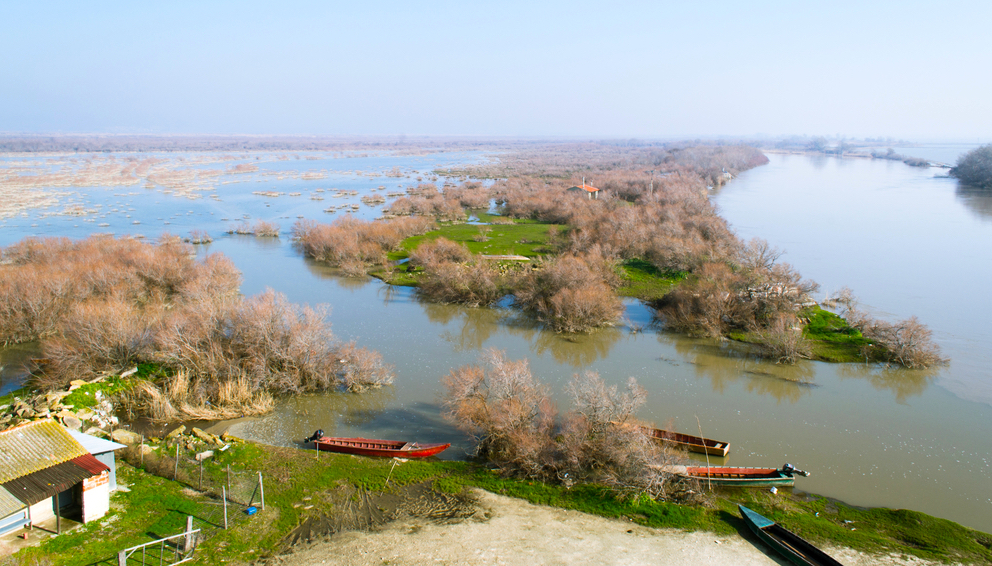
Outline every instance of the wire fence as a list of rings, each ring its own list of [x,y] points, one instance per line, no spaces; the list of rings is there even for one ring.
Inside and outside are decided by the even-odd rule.
[[[130,450],[126,457],[131,463],[141,466],[145,471],[183,484],[193,492],[189,494],[197,507],[192,514],[196,527],[200,529],[200,540],[207,540],[222,530],[232,528],[243,522],[250,520],[251,515],[264,509],[264,478],[261,472],[241,465],[222,465],[206,452],[198,452],[186,449],[178,443],[172,447],[163,447],[162,454],[142,454],[140,449]]]

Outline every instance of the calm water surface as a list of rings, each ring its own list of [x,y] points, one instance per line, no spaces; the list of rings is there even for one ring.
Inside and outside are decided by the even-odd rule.
[[[953,363],[945,369],[924,372],[810,362],[787,368],[745,358],[731,343],[688,339],[651,329],[634,333],[625,325],[569,339],[541,330],[509,309],[468,309],[419,303],[410,289],[390,288],[373,279],[348,279],[301,257],[288,240],[224,236],[198,253],[223,252],[244,272],[243,293],[251,295],[271,286],[296,302],[332,305],[331,323],[337,336],[380,351],[397,369],[396,385],[365,395],[336,394],[296,397],[281,401],[273,414],[236,423],[239,434],[278,444],[291,444],[321,427],[329,434],[454,442],[444,458],[462,458],[469,448],[468,440],[439,417],[438,381],[453,368],[475,361],[483,347],[503,348],[511,358],[528,358],[536,375],[554,388],[560,407],[568,408],[562,390],[574,373],[591,370],[622,386],[633,375],[650,393],[640,417],[687,432],[697,431],[697,417],[704,435],[731,442],[731,457],[713,463],[775,467],[787,462],[812,472],[797,487],[857,504],[912,508],[992,532],[992,397],[988,385],[987,330],[979,324],[989,307],[979,292],[992,264],[985,249],[992,227],[982,195],[965,196],[954,182],[902,164],[771,155],[772,163],[744,174],[713,197],[741,237],[761,236],[788,252],[785,259],[829,290],[848,284],[879,315],[902,318],[914,314],[930,325]],[[260,218],[260,197],[224,197],[226,218],[247,212]],[[287,212],[284,198],[268,200],[274,217],[302,215],[324,220],[319,208],[296,204]],[[651,313],[635,302],[629,302],[626,317],[636,326],[648,323]],[[368,191],[383,181],[357,178],[355,190]],[[0,228],[5,243],[24,236]],[[388,170],[394,164],[387,159],[377,167]],[[413,184],[408,178],[393,184]]]

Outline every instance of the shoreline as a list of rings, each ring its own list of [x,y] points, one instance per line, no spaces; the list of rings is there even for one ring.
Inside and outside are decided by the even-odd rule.
[[[633,565],[664,564],[683,566],[702,564],[725,566],[773,565],[783,563],[780,557],[748,533],[725,535],[702,531],[686,531],[645,527],[629,521],[605,518],[576,511],[536,505],[525,501],[474,489],[478,510],[471,517],[452,523],[441,523],[418,517],[401,518],[375,531],[344,531],[268,560],[265,564],[278,565],[345,564],[349,565],[492,564],[542,564],[571,565],[600,564]],[[851,566],[929,566],[937,563],[911,557],[906,558],[894,554],[872,555],[841,547],[824,547],[828,554]]]

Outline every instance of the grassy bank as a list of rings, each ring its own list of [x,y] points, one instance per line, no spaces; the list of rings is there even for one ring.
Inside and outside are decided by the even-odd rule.
[[[281,552],[301,531],[323,523],[345,528],[367,528],[404,494],[418,488],[443,499],[472,486],[536,503],[632,521],[645,526],[709,531],[721,534],[748,533],[735,508],[741,502],[817,543],[849,547],[869,553],[896,553],[949,563],[983,564],[992,561],[992,536],[911,510],[861,509],[815,496],[770,493],[764,490],[730,490],[713,495],[709,507],[685,507],[646,499],[620,499],[601,486],[581,485],[569,489],[544,483],[503,479],[487,469],[466,462],[412,461],[397,464],[391,459],[373,459],[324,453],[318,458],[315,452],[239,442],[204,465],[204,484],[222,485],[227,465],[250,474],[260,470],[265,478],[266,509],[248,518],[237,505],[231,505],[232,529],[219,528],[217,501],[180,483],[159,477],[125,464],[119,466],[119,480],[130,487],[130,492],[114,494],[111,514],[106,518],[17,554],[22,563],[47,559],[60,564],[116,564],[116,552],[124,548],[183,531],[186,515],[193,515],[196,528],[204,528],[208,536],[198,550],[198,563],[244,563]],[[368,523],[343,521],[367,506]],[[171,464],[166,458],[158,463],[167,471]],[[155,467],[149,455],[145,466]]]
[[[551,251],[547,246],[550,230],[563,229],[560,225],[528,220],[515,219],[512,224],[447,224],[425,234],[404,239],[399,249],[388,254],[388,259],[392,261],[407,259],[412,251],[424,241],[437,239],[442,237],[460,244],[466,245],[472,254],[499,255],[519,255],[530,258],[536,258]],[[480,221],[485,222],[497,217],[483,213],[476,213]],[[479,228],[489,229],[484,241],[479,241],[481,233]]]
[[[861,349],[870,343],[858,330],[850,326],[842,317],[816,306],[805,309],[800,313],[800,320],[805,322],[802,335],[810,342],[813,360],[835,363],[854,363],[866,361]],[[742,342],[759,345],[762,343],[761,337],[754,333],[738,331],[730,333],[729,338]]]
[[[624,262],[621,266],[622,285],[616,290],[620,296],[631,297],[646,301],[658,300],[688,276],[687,272],[663,272],[651,263],[641,259],[632,259]]]

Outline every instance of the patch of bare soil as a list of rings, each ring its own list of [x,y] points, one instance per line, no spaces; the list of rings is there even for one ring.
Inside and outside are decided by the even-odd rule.
[[[370,525],[359,530],[344,530],[338,527],[314,530],[311,523],[310,537],[298,536],[287,552],[268,561],[272,565],[487,565],[491,564],[620,565],[715,565],[738,566],[787,564],[770,554],[770,550],[749,538],[648,528],[573,511],[537,506],[524,501],[475,490],[470,497],[430,494],[425,485],[416,491],[389,499],[356,503],[353,512],[355,526]],[[840,562],[853,566],[925,566],[927,562],[893,556],[873,557],[847,549],[828,549]],[[393,514],[394,520],[377,522],[376,504],[383,505],[382,517]]]

